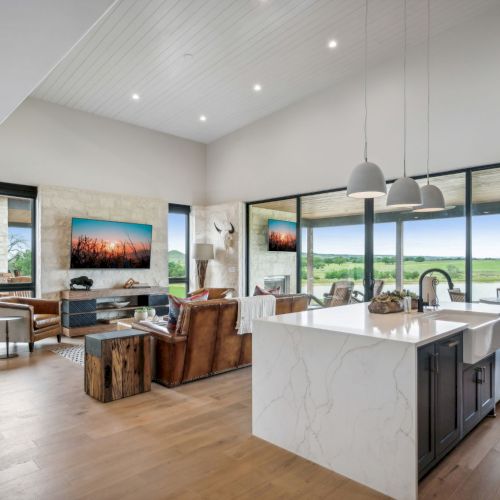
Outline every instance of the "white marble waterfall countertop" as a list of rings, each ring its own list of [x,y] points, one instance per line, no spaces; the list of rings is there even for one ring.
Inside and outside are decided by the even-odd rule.
[[[450,335],[465,329],[468,325],[464,322],[445,321],[433,318],[435,311],[423,313],[414,312],[410,313],[375,314],[369,312],[367,303],[361,303],[344,306],[313,310],[276,316],[263,320],[256,320],[278,323],[285,325],[321,330],[325,332],[342,333],[395,341],[417,345],[422,345],[442,337]],[[479,303],[445,303],[438,310],[450,310],[491,313],[500,315],[500,306]]]

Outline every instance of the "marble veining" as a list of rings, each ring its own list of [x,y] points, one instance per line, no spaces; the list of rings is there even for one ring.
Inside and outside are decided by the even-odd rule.
[[[253,347],[253,434],[290,451],[396,498],[416,498],[416,410],[415,406],[416,364],[415,345],[344,334],[326,335],[321,331],[268,321],[259,321],[254,324]]]

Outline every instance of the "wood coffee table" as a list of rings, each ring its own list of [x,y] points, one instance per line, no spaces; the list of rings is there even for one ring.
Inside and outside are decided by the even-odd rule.
[[[119,331],[86,335],[85,340],[85,392],[92,397],[102,402],[107,402],[127,397],[151,390],[151,374],[150,333],[133,329]]]

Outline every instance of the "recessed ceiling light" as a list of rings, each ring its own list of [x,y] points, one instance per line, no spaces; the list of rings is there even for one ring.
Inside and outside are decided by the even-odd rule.
[[[332,49],[337,47],[337,41],[332,39],[328,43],[328,48]]]
[[[201,122],[205,122],[207,121],[207,117],[204,115],[200,115],[199,119]]]
[[[133,93],[131,97],[132,97],[132,99],[137,101],[137,100],[141,99],[140,98],[139,94],[135,93]]]
[[[262,86],[258,83],[256,83],[255,85],[254,83],[253,90],[256,92],[260,92],[262,90]]]

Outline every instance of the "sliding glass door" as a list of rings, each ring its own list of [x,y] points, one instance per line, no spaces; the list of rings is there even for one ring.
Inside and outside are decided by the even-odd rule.
[[[471,223],[472,235],[472,297],[474,301],[500,296],[500,168],[472,172],[472,219]]]
[[[290,286],[288,291],[301,290],[319,298],[330,289],[332,282],[340,280],[352,280],[358,292],[363,290],[363,277],[384,281],[384,290],[403,289],[418,293],[418,280],[423,271],[432,268],[443,269],[449,273],[457,290],[465,294],[467,299],[475,301],[500,295],[500,167],[495,165],[460,170],[431,177],[431,183],[439,187],[444,195],[447,207],[445,211],[417,213],[410,210],[393,209],[386,207],[386,196],[367,202],[348,198],[343,190],[309,194],[290,198],[248,204],[248,271],[250,290],[257,284],[263,284],[263,277],[276,275],[289,276],[292,284],[295,268],[298,272],[297,287]],[[273,210],[277,218],[300,222],[296,252],[279,257],[268,252],[268,219],[274,217]],[[444,278],[436,273],[436,278],[443,284],[437,288],[439,302],[450,301],[450,295]],[[422,187],[427,181],[425,176],[416,180]]]
[[[375,199],[374,252],[374,271],[375,279],[384,279],[385,289],[405,289],[418,293],[418,280],[423,271],[432,268],[439,268],[448,272],[452,277],[455,287],[465,292],[466,221],[465,216],[465,173],[459,173],[451,175],[432,177],[432,183],[442,190],[448,207],[445,211],[420,213],[409,210],[395,210],[387,207],[385,198]],[[437,288],[440,302],[450,301],[447,286],[441,286]],[[417,181],[422,187],[426,182],[426,178]],[[437,279],[443,283],[444,277],[436,273]]]
[[[35,232],[36,208],[36,201],[37,190],[33,187],[4,184],[0,184],[0,295],[34,296],[36,291],[36,274],[35,270],[36,258],[36,236]]]
[[[341,280],[346,280],[354,282],[354,290],[363,293],[364,263],[364,201],[347,197],[345,190],[301,197],[301,229],[302,233],[301,264],[302,291],[321,299],[325,293],[329,293],[334,282]]]
[[[185,297],[189,289],[189,224],[190,206],[170,204],[168,216],[168,258],[169,280],[169,292],[174,295],[180,297]]]

